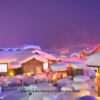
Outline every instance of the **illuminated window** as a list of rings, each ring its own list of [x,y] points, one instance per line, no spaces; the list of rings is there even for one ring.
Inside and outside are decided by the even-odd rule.
[[[44,70],[48,69],[48,63],[43,63],[43,68]]]
[[[0,72],[7,72],[7,64],[0,64]]]

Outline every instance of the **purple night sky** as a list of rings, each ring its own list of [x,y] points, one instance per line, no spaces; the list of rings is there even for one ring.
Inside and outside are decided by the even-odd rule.
[[[8,47],[11,46],[15,47],[17,46],[21,46],[25,44],[34,44],[42,46],[40,47],[50,48],[55,46],[60,47],[64,47],[68,45],[79,43],[88,43],[92,44],[96,43],[96,44],[100,42],[100,0],[0,0],[0,46]]]

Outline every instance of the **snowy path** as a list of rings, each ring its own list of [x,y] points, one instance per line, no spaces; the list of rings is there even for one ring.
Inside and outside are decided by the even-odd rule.
[[[26,96],[26,94],[18,91],[11,91],[13,92],[5,93],[6,96],[1,100],[19,100],[24,97]],[[4,97],[4,94],[3,95]]]

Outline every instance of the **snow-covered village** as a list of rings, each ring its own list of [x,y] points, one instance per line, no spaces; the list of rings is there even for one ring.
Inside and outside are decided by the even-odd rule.
[[[78,52],[72,51],[71,52],[67,49],[62,49],[60,53],[54,54],[49,53],[44,50],[42,50],[40,46],[34,45],[26,45],[19,48],[1,48],[0,51],[0,99],[7,100],[12,100],[10,99],[19,100],[82,100],[79,98],[85,98],[84,100],[89,97],[95,99],[87,99],[89,100],[100,100],[100,82],[100,71],[99,67],[100,63],[99,58],[100,60],[100,44],[95,47],[87,50],[87,48]]]
[[[0,0],[0,100],[100,100],[100,0]]]

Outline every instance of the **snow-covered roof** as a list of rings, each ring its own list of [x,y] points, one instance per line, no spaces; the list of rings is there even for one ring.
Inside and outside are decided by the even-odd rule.
[[[100,67],[100,52],[96,52],[98,53],[95,53],[89,56],[86,62],[86,65],[92,67]]]
[[[67,69],[67,64],[63,63],[58,63],[60,64],[54,64],[51,66],[51,70],[54,71],[66,71]]]
[[[12,68],[17,68],[21,67],[21,64],[27,61],[32,59],[33,58],[34,58],[42,62],[48,62],[48,58],[47,60],[46,58],[41,56],[37,54],[34,54],[32,51],[28,50],[23,50],[19,51],[0,51],[0,63],[7,63],[10,65],[7,67]]]
[[[72,62],[68,63],[70,64],[72,68],[79,69],[83,69],[88,67],[84,64],[86,63],[80,62]]]
[[[38,50],[34,50],[33,53],[39,54],[39,55],[51,60],[56,60],[56,57],[51,54]]]
[[[21,64],[16,62],[11,62],[10,64],[9,62],[10,69],[16,68],[20,68],[21,66]]]
[[[87,58],[87,57],[82,58],[78,57],[67,57],[69,58],[65,58],[64,57],[63,62],[86,62]]]
[[[100,52],[100,44],[98,45],[93,49],[90,51],[89,55],[91,55],[97,52]]]
[[[73,53],[69,56],[72,57],[80,57],[80,54],[78,53]]]
[[[26,50],[30,49],[37,50],[41,50],[40,46],[36,45],[24,45],[26,46],[22,47],[22,50]]]
[[[37,54],[33,55],[32,55],[19,61],[20,63],[24,63],[34,58],[42,62],[47,62],[49,61],[45,58],[39,55],[35,55]]]

